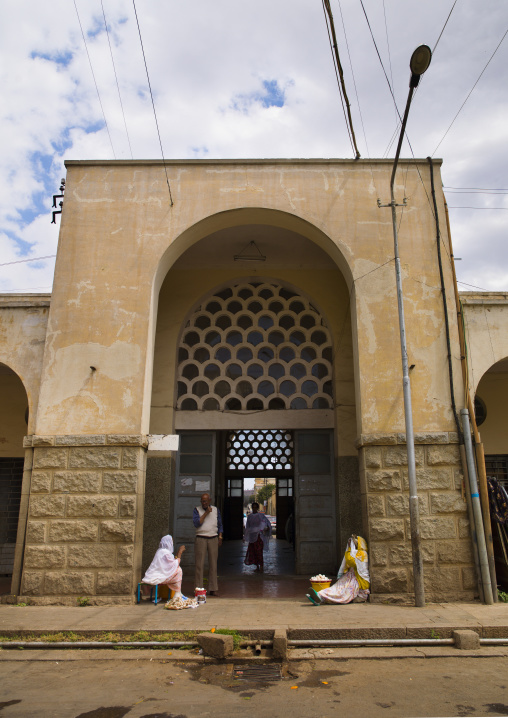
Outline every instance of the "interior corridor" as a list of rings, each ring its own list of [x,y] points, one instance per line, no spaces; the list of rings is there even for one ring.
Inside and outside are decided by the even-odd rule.
[[[220,596],[231,598],[288,598],[300,595],[304,598],[309,586],[309,576],[294,576],[294,552],[292,547],[286,540],[271,538],[269,550],[264,554],[264,573],[255,573],[255,566],[245,566],[244,561],[247,545],[240,540],[225,541],[219,552],[218,568]],[[185,595],[193,595],[193,578],[188,568],[184,573],[182,589]],[[207,574],[207,567],[205,563],[205,577]]]

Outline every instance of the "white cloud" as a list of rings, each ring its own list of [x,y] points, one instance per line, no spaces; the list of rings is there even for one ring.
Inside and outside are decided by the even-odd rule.
[[[255,3],[199,0],[191,3],[136,2],[166,158],[211,157],[352,157],[352,151],[345,128],[321,4],[300,0],[259,0]],[[63,159],[113,158],[110,136],[117,159],[131,157],[99,0],[76,0],[110,134],[105,127],[73,3],[58,0],[49,8],[36,0],[21,0],[3,7],[0,31],[1,77],[4,101],[0,110],[1,165],[0,170],[0,240],[3,262],[55,253],[58,226],[51,225],[51,199],[64,175]],[[504,3],[487,0],[480,6],[472,0],[463,0],[456,5],[414,101],[407,127],[416,158],[432,154],[503,35],[507,16]],[[462,187],[508,187],[507,99],[508,44],[505,40],[439,149],[444,185]],[[397,124],[393,103],[360,3],[353,0],[341,0],[356,88],[353,82],[338,3],[332,3],[340,52],[358,144],[363,157],[367,156],[360,110],[371,157],[382,157]],[[394,0],[388,4],[363,0],[388,77],[393,73],[394,91],[401,113],[407,98],[410,54],[422,41],[433,47],[452,6],[439,1]],[[161,157],[132,3],[126,0],[103,0],[132,150],[135,158]],[[459,280],[494,290],[508,288],[508,267],[504,227],[508,218],[503,210],[450,210],[452,229]],[[51,284],[52,261],[44,265],[20,264],[0,268],[0,291],[37,289]],[[508,207],[505,196],[448,194],[448,204]],[[411,155],[405,143],[402,155]],[[387,40],[383,7],[386,7]]]

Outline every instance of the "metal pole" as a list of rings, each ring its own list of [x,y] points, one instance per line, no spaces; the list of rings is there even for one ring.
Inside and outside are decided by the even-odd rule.
[[[469,419],[469,413],[467,409],[462,409],[461,412],[463,427],[470,490],[476,529],[481,575],[484,592],[485,603],[491,606],[494,602],[488,558],[482,516],[482,510],[480,502],[473,452]]]
[[[400,134],[390,182],[392,222],[393,226],[395,266],[400,339],[402,363],[404,411],[405,415],[406,439],[409,488],[409,505],[415,600],[415,606],[420,607],[425,606],[425,596],[423,576],[423,562],[421,546],[419,511],[416,476],[414,438],[411,393],[406,337],[401,271],[398,242],[396,208],[394,192],[394,181],[411,102],[415,85],[412,80],[410,88]]]

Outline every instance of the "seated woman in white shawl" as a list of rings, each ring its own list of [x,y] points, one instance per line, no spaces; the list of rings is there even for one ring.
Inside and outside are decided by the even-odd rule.
[[[247,553],[244,561],[245,565],[257,565],[256,571],[262,572],[264,564],[263,555],[263,551],[269,549],[269,542],[271,535],[271,524],[264,514],[259,512],[259,504],[255,502],[252,505],[252,512],[247,517],[243,541],[248,543]]]
[[[153,585],[167,584],[169,588],[175,592],[174,598],[178,598],[182,596],[181,591],[181,586],[183,574],[180,565],[180,559],[186,547],[181,545],[175,557],[173,554],[173,540],[170,535],[166,535],[161,540],[157,551],[153,559],[142,580],[142,583]]]

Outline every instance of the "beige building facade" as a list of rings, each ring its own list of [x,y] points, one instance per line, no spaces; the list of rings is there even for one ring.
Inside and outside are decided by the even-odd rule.
[[[274,475],[278,483],[277,512],[286,499],[295,521],[295,571],[300,574],[336,571],[350,533],[366,535],[370,549],[373,600],[410,601],[413,590],[403,398],[391,214],[376,201],[388,202],[391,162],[379,160],[198,160],[177,162],[137,161],[68,162],[53,294],[0,297],[0,459],[7,485],[15,473],[21,479],[16,524],[6,515],[2,536],[6,565],[11,560],[12,594],[37,603],[73,603],[84,594],[96,603],[129,602],[161,535],[168,532],[189,545],[186,562],[193,563],[191,510],[206,489],[228,518],[233,516],[239,478]],[[440,162],[401,161],[395,189],[398,198],[409,197],[400,217],[400,247],[411,380],[426,594],[427,600],[466,600],[478,595],[451,387],[458,412],[465,404],[450,245],[442,190],[436,191],[437,220],[431,198],[430,172],[440,189]],[[467,333],[469,383],[487,408],[482,434],[487,454],[508,457],[502,398],[508,390],[507,294],[466,294],[461,298]],[[149,450],[152,435],[179,435],[179,451],[160,453]],[[437,244],[440,235],[452,373],[450,377]]]

